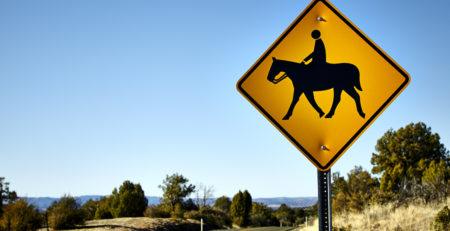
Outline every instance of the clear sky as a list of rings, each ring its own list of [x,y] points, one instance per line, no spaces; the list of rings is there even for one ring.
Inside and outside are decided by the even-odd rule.
[[[158,188],[166,174],[181,173],[194,184],[201,183],[215,186],[215,196],[232,196],[239,190],[248,189],[253,197],[298,196],[317,196],[316,168],[255,109],[237,92],[235,83],[302,11],[311,1],[211,0],[180,1],[166,0],[131,1],[105,0],[76,0],[0,1],[0,173],[21,196],[47,196],[58,197],[66,193],[73,195],[107,195],[125,180],[142,184],[146,195],[159,196],[163,193]],[[397,129],[412,122],[423,121],[441,136],[441,142],[450,148],[450,76],[449,72],[450,50],[450,32],[449,1],[333,0],[333,4],[411,75],[410,85],[335,164],[331,170],[345,174],[356,165],[361,165],[367,170],[371,169],[370,159],[377,140],[390,128]]]

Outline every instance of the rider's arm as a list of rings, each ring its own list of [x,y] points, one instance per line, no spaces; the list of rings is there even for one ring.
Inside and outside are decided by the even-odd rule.
[[[307,62],[311,59],[314,52],[312,53],[306,57],[306,58],[302,61]]]

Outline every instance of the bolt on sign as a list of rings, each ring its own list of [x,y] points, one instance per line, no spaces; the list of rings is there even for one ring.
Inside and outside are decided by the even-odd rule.
[[[237,83],[238,91],[246,98],[321,171],[327,171],[350,146],[389,105],[410,82],[409,74],[404,70],[340,12],[326,0],[314,0],[310,4],[243,76]]]

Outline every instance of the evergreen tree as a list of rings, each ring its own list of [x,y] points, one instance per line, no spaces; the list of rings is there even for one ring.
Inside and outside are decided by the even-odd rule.
[[[5,178],[4,177],[0,177],[0,218],[2,213],[2,208],[5,202],[6,203],[12,202],[14,201],[18,198],[16,192],[14,191],[10,191],[9,186],[10,183],[9,182],[5,182]]]
[[[189,180],[180,174],[177,173],[170,176],[167,175],[165,180],[164,180],[162,185],[158,185],[163,191],[162,204],[168,205],[170,207],[170,211],[173,212],[177,204],[183,204],[183,199],[195,191],[195,186],[191,184],[188,184]]]
[[[272,209],[263,203],[253,202],[252,205],[252,209],[250,215],[250,221],[251,225],[259,227],[265,226],[274,225],[274,218],[272,213]]]
[[[199,210],[199,208],[195,202],[190,198],[186,200],[185,200],[182,205],[183,209],[184,210],[186,211]]]
[[[244,226],[248,226],[250,222],[250,215],[252,208],[252,198],[250,194],[246,189],[243,194],[243,198],[245,207],[244,216]]]
[[[30,231],[37,230],[41,225],[41,216],[38,210],[35,206],[29,204],[24,200],[18,200],[8,204],[4,206],[4,212],[0,219],[0,230]]]
[[[243,227],[249,225],[250,220],[250,216],[252,205],[252,199],[250,194],[246,189],[243,194],[240,190],[234,197],[230,206],[230,211],[233,222],[235,224],[241,227]]]
[[[432,133],[430,128],[420,121],[419,123],[412,123],[395,131],[391,129],[385,133],[383,137],[377,141],[376,149],[377,153],[372,154],[371,162],[374,166],[371,173],[378,174],[382,174],[381,178],[380,187],[382,192],[392,193],[399,195],[405,191],[411,190],[411,186],[415,183],[421,184],[423,173],[433,160],[437,163],[444,161],[445,168],[449,168],[450,162],[449,153],[441,142],[438,133]]]
[[[246,208],[245,207],[245,203],[244,199],[243,194],[240,190],[233,198],[230,207],[230,212],[232,219],[233,223],[241,227],[242,226],[244,225],[245,219],[245,212]]]
[[[183,204],[177,203],[174,208],[174,209],[171,213],[171,217],[174,218],[183,218],[184,216],[184,210],[182,205]]]
[[[281,205],[277,210],[275,213],[276,218],[277,218],[280,223],[280,226],[286,225],[290,225],[293,223],[294,219],[294,210],[293,210],[288,206],[285,204],[281,204]]]
[[[143,214],[148,205],[148,201],[140,185],[141,184],[134,184],[129,181],[125,181],[120,187],[118,192],[115,188],[112,194],[110,206],[110,210],[113,217],[136,217],[143,216]]]
[[[423,187],[426,201],[433,200],[441,201],[446,199],[448,197],[450,190],[450,168],[446,167],[445,161],[441,160],[439,163],[432,161],[428,167],[424,172],[422,177],[422,181]]]
[[[95,215],[96,212],[99,205],[99,201],[96,201],[91,199],[87,201],[81,208],[83,210],[84,216],[86,220],[90,220],[94,219]]]
[[[363,170],[361,166],[354,166],[356,167],[347,174],[347,180],[340,176],[338,172],[333,174],[332,191],[332,201],[333,211],[337,212],[349,210],[357,211],[361,211],[370,200],[375,194],[378,188],[379,183],[377,179],[371,177],[370,173]]]
[[[228,213],[230,212],[230,208],[231,202],[229,198],[225,196],[222,196],[215,201],[214,208],[216,208],[226,213]]]
[[[99,200],[97,209],[95,213],[94,219],[108,219],[113,218],[113,217],[110,211],[111,205],[111,200],[112,202],[111,196],[107,197],[103,197]]]
[[[58,201],[53,202],[51,206],[47,210],[49,217],[49,225],[54,229],[64,229],[73,228],[77,225],[84,223],[84,215],[79,202],[73,197],[69,195],[65,195]]]

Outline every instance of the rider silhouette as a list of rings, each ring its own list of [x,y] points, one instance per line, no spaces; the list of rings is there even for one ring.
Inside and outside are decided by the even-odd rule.
[[[320,39],[321,34],[319,30],[313,30],[311,34],[312,38],[316,40],[315,42],[314,51],[301,62],[304,63],[312,59],[311,63],[310,64],[315,66],[316,65],[326,64],[326,53],[324,44],[321,38]]]
[[[294,92],[292,101],[287,112],[282,120],[289,120],[292,115],[295,106],[299,100],[300,96],[304,94],[313,108],[319,113],[319,117],[323,117],[325,114],[317,104],[314,95],[314,91],[322,91],[332,89],[334,93],[332,105],[330,111],[326,114],[325,118],[332,118],[341,99],[341,93],[344,91],[354,100],[360,117],[365,118],[365,114],[362,108],[360,96],[356,90],[362,91],[360,80],[360,73],[358,67],[350,63],[338,63],[330,64],[326,62],[326,53],[324,44],[321,38],[321,34],[319,30],[313,30],[311,35],[315,42],[314,51],[303,60],[301,64],[286,60],[279,60],[272,56],[273,61],[267,79],[275,84],[286,78],[290,78],[294,87]],[[280,72],[284,72],[283,76],[277,79],[276,77]],[[312,60],[309,64],[305,66],[305,62]]]

